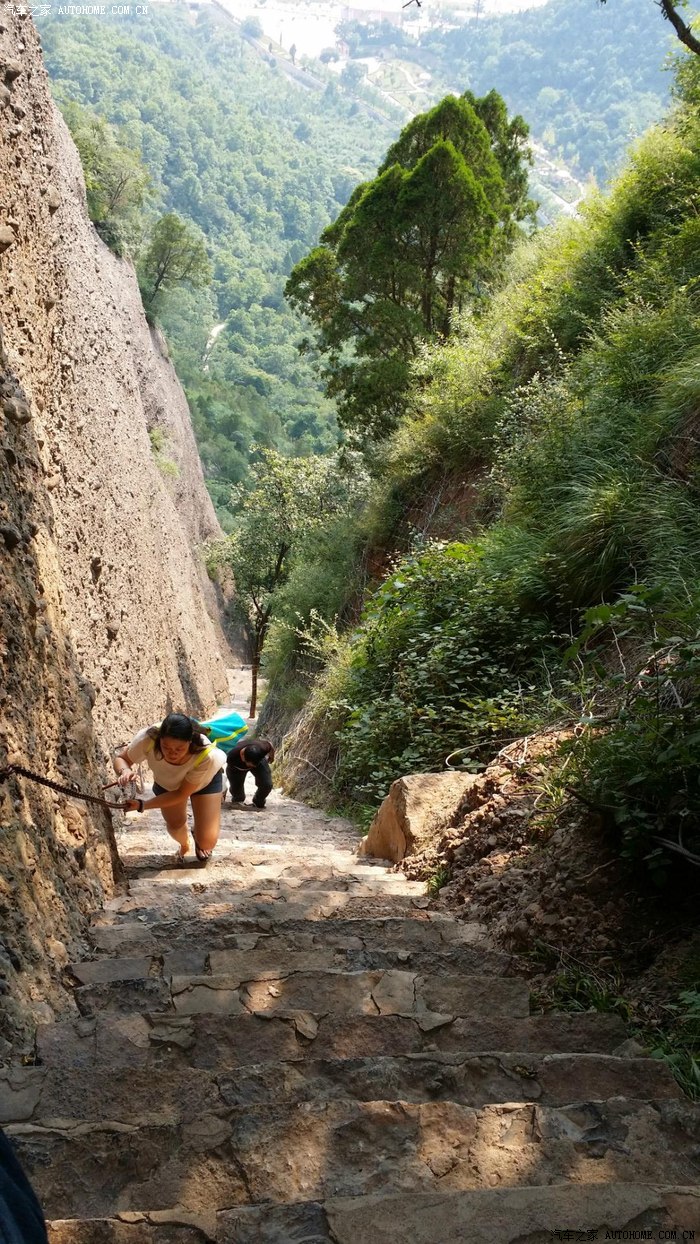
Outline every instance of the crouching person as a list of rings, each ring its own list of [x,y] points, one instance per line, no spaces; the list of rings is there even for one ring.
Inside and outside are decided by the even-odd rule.
[[[245,781],[247,773],[253,773],[257,790],[252,801],[252,806],[260,810],[264,808],[267,797],[273,789],[273,783],[270,764],[274,759],[274,746],[266,739],[256,739],[251,741],[244,741],[238,744],[228,753],[226,770],[233,805],[241,806],[245,804]]]

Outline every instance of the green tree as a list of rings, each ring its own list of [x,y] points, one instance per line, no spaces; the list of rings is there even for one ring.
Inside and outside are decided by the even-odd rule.
[[[262,25],[258,18],[254,16],[248,16],[243,21],[241,25],[241,30],[244,35],[254,38],[261,38],[264,33]]]
[[[139,153],[130,148],[122,139],[118,129],[73,100],[63,107],[63,114],[79,154],[84,175],[89,216],[104,239],[119,254],[134,244],[140,231],[142,208],[151,191],[150,175]]]
[[[520,117],[509,123],[504,103],[494,92],[483,100],[448,97],[429,112],[413,119],[390,149],[374,181],[358,185],[338,219],[321,235],[321,243],[293,268],[286,291],[291,303],[311,321],[329,395],[337,398],[340,422],[376,440],[390,434],[405,408],[411,362],[425,339],[449,336],[453,313],[469,300],[513,240],[517,220],[528,214],[526,128]]]
[[[277,604],[279,592],[286,582],[295,559],[299,557],[306,542],[316,534],[321,526],[344,512],[361,483],[357,464],[343,457],[341,451],[333,455],[286,458],[273,449],[259,450],[257,460],[252,464],[249,484],[233,489],[233,505],[239,512],[236,529],[227,542],[225,557],[233,572],[240,609],[250,644],[252,665],[251,718],[256,714],[258,677],[263,649]]]
[[[197,289],[208,285],[212,278],[212,271],[203,237],[197,228],[174,213],[168,213],[160,218],[153,229],[150,242],[139,265],[139,279],[144,305],[148,311],[154,311],[162,294],[185,283]]]
[[[528,172],[533,163],[533,156],[528,144],[529,128],[521,115],[509,119],[504,100],[497,91],[492,90],[482,98],[478,98],[470,91],[465,92],[462,98],[470,104],[485,126],[490,137],[492,150],[497,159],[506,190],[505,211],[503,222],[505,234],[510,240],[513,222],[519,222],[526,219],[534,222],[537,205],[529,196],[529,181]]]

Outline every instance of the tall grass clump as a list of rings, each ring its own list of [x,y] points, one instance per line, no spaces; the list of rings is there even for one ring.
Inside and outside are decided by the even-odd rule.
[[[643,858],[660,880],[666,876],[674,859],[688,872],[688,850],[700,857],[700,731],[697,724],[700,707],[700,595],[695,584],[695,594],[682,601],[674,600],[660,589],[638,587],[620,595],[614,604],[599,606],[587,612],[583,632],[575,647],[584,665],[590,668],[589,686],[594,689],[585,730],[572,747],[571,781],[576,783],[618,837],[622,853],[632,860]],[[612,646],[617,655],[616,662],[605,661],[605,652]]]

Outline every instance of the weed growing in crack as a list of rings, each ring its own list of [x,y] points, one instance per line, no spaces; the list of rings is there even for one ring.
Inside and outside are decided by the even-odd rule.
[[[452,878],[452,871],[449,866],[445,864],[440,864],[427,880],[426,885],[428,894],[432,897],[437,897],[441,888],[449,883]]]

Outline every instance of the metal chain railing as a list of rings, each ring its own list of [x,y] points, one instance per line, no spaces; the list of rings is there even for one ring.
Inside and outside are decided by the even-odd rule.
[[[20,765],[12,764],[0,769],[0,786],[13,775],[18,775],[47,787],[57,792],[86,802],[113,809],[124,809],[124,803],[110,800],[97,796],[85,793],[75,788],[58,783],[41,775],[35,773]]]

